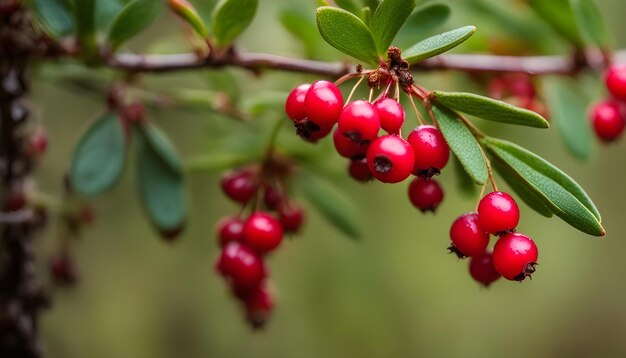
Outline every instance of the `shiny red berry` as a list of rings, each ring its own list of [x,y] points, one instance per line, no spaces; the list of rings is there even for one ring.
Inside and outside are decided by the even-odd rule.
[[[256,174],[253,170],[243,169],[245,170],[239,170],[228,172],[222,177],[221,186],[223,191],[230,199],[243,204],[247,203],[255,194],[257,189]]]
[[[479,225],[477,213],[471,212],[473,213],[467,213],[461,216],[454,221],[450,229],[450,237],[453,245],[450,249],[451,251],[456,253],[459,257],[474,257],[484,254],[489,243],[489,233],[483,231]]]
[[[496,280],[500,278],[500,275],[494,266],[492,252],[485,252],[481,255],[470,258],[469,271],[474,280],[487,287]]]
[[[362,182],[367,182],[371,180],[373,176],[370,170],[366,158],[359,160],[351,160],[348,167],[348,171],[351,177],[357,181]]]
[[[244,221],[237,217],[223,217],[219,222],[217,226],[218,238],[219,243],[221,247],[223,247],[230,242],[242,242],[243,238],[243,233]]]
[[[342,111],[343,107],[343,97],[338,87],[334,83],[327,81],[321,80],[313,83],[306,94],[304,101],[304,105],[305,111],[309,119],[320,126],[330,126],[337,122]]]
[[[369,145],[368,143],[362,145],[351,140],[346,137],[337,129],[333,133],[333,141],[335,148],[339,155],[343,157],[355,160],[365,158],[366,153]]]
[[[377,111],[371,103],[363,100],[357,100],[347,105],[341,113],[338,124],[339,131],[345,136],[356,143],[363,144],[373,141],[377,137],[380,130],[380,119]]]
[[[427,178],[439,173],[444,168],[448,161],[450,153],[449,147],[442,134],[436,127],[429,125],[421,125],[414,129],[409,135],[407,139],[413,149],[415,156],[415,174],[421,177]]]
[[[279,218],[280,222],[286,232],[297,233],[300,229],[304,220],[304,213],[302,208],[297,204],[292,201],[288,203],[284,203],[278,210]]]
[[[271,215],[263,212],[255,212],[249,216],[244,225],[244,243],[245,243],[256,252],[263,254],[273,250],[274,249],[279,246],[282,241],[284,232],[282,225],[278,219]]]
[[[534,241],[528,237],[520,233],[514,232],[503,236],[496,242],[493,252],[493,260],[495,269],[505,278],[509,280],[521,281],[530,276],[535,270],[535,266],[537,265],[538,251]]]
[[[263,286],[259,286],[248,294],[244,299],[246,310],[246,316],[248,321],[254,329],[260,329],[265,325],[271,314],[274,306],[273,296],[269,290]]]
[[[296,127],[296,134],[306,141],[313,143],[317,143],[319,139],[326,137],[331,131],[334,125],[320,126],[314,123],[307,118],[303,120],[295,122],[294,124]]]
[[[506,193],[498,191],[490,193],[483,197],[479,203],[478,210],[478,217],[481,228],[487,232],[496,235],[500,235],[509,232],[515,228],[519,222],[520,214],[518,206],[513,197]]]
[[[285,103],[285,109],[288,117],[294,121],[301,120],[307,117],[307,113],[304,104],[306,95],[308,91],[311,86],[310,84],[301,84],[292,90],[288,96]]]
[[[611,95],[620,100],[626,101],[626,64],[615,64],[607,69],[605,76],[605,84],[607,88]]]
[[[384,183],[396,183],[404,180],[412,173],[414,162],[414,155],[409,143],[400,137],[393,135],[386,135],[378,138],[372,142],[367,151],[367,160],[370,171],[375,178]]]
[[[250,288],[258,286],[266,278],[266,271],[265,266],[262,260],[256,253],[246,246],[237,242],[229,242],[223,249],[216,266],[219,273],[224,276],[232,279],[234,285],[241,288]]]
[[[408,192],[409,198],[412,204],[418,209],[423,212],[431,211],[435,212],[437,208],[443,200],[444,196],[443,190],[437,181],[433,179],[416,178],[410,184]]]
[[[384,97],[375,102],[374,105],[378,113],[380,120],[381,128],[390,134],[398,134],[405,120],[405,112],[402,106],[395,100],[388,97]]]
[[[591,119],[594,130],[599,139],[605,142],[612,142],[619,138],[622,134],[626,123],[618,103],[612,100],[608,100],[599,103],[594,106],[591,111]]]

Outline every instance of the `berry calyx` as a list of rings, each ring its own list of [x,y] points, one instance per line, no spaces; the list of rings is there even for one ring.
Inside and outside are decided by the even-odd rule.
[[[414,174],[424,178],[428,178],[439,173],[444,168],[448,161],[450,152],[448,145],[439,129],[431,125],[420,125],[411,132],[407,139],[413,150],[415,157]]]
[[[333,133],[333,141],[335,148],[339,155],[343,157],[348,158],[354,160],[365,158],[366,153],[369,145],[367,144],[361,145],[351,140],[346,137],[337,129]]]
[[[474,212],[464,214],[455,220],[450,229],[450,236],[453,246],[451,246],[450,251],[456,253],[460,258],[465,257],[475,257],[484,254],[489,243],[489,233],[483,231],[478,222],[478,214]]]
[[[248,169],[238,170],[227,173],[221,178],[221,187],[224,193],[231,199],[242,204],[247,203],[254,195],[256,193],[257,187],[255,172]]]
[[[305,96],[304,103],[304,109],[309,119],[320,126],[330,126],[337,122],[342,111],[343,107],[343,98],[339,88],[333,83],[325,80],[321,80],[313,83],[308,90]]]
[[[310,84],[301,84],[292,90],[288,96],[285,103],[285,109],[287,116],[291,119],[295,121],[301,120],[307,117],[307,113],[304,104],[306,95],[308,91],[311,86]]]
[[[216,265],[218,272],[222,275],[231,279],[235,286],[241,288],[252,288],[260,285],[266,276],[266,271],[265,266],[262,260],[256,253],[246,246],[237,242],[230,242],[224,247]]]
[[[405,112],[402,106],[395,100],[388,97],[384,97],[375,102],[374,105],[378,113],[380,120],[381,128],[390,134],[398,134],[405,120]]]
[[[607,88],[611,95],[620,100],[626,101],[626,64],[615,64],[607,69],[605,76],[605,84]]]
[[[351,177],[357,181],[362,182],[369,182],[373,177],[372,173],[369,168],[366,158],[359,160],[351,160],[348,167],[348,171]]]
[[[249,216],[245,223],[243,234],[244,243],[246,244],[256,252],[260,254],[264,254],[278,247],[282,241],[284,232],[282,225],[274,216],[263,212],[255,212]]]
[[[537,264],[538,251],[534,241],[527,236],[520,233],[514,232],[506,235],[502,237],[497,241],[493,251],[493,258],[494,266],[498,273],[508,280],[522,281],[533,273]]]
[[[377,111],[371,103],[363,100],[357,100],[347,105],[343,110],[339,118],[338,125],[339,131],[345,136],[351,140],[361,145],[369,143],[377,137],[380,130],[380,119]]]
[[[332,131],[333,127],[332,125],[328,126],[320,126],[318,130],[311,133],[311,135],[307,138],[303,138],[307,141],[313,143],[317,143],[318,140],[323,138],[325,137]]]
[[[393,135],[386,135],[378,138],[372,142],[367,151],[367,161],[370,171],[375,178],[384,183],[395,183],[400,182],[407,178],[412,172],[414,163],[414,155],[409,143],[400,137]]]
[[[408,193],[411,204],[424,213],[428,211],[435,212],[437,208],[443,200],[444,196],[444,193],[441,187],[437,181],[432,179],[415,178],[409,186]]]
[[[244,221],[237,217],[224,217],[218,224],[218,241],[221,247],[225,247],[229,242],[241,242],[243,239],[243,235]]]
[[[300,229],[304,220],[304,213],[301,207],[293,202],[288,202],[290,203],[285,203],[280,207],[278,211],[280,223],[281,223],[285,231],[291,233],[297,233]]]
[[[621,112],[619,104],[616,101],[608,100],[599,103],[594,106],[591,111],[591,119],[594,130],[599,139],[608,143],[616,140],[622,135],[626,122]]]
[[[500,278],[501,276],[495,268],[493,260],[493,256],[491,252],[485,252],[481,255],[470,258],[469,269],[470,274],[474,280],[487,287],[492,283]]]
[[[513,231],[519,222],[520,212],[517,204],[513,198],[508,194],[503,192],[498,191],[496,192],[491,192],[481,199],[478,206],[478,217],[481,228],[487,232],[499,236]]]

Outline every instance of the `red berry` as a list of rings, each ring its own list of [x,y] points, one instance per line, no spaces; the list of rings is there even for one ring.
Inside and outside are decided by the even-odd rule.
[[[444,193],[441,187],[437,181],[433,179],[416,178],[411,183],[409,187],[408,193],[411,203],[422,212],[430,211],[435,212],[440,203],[443,201]]]
[[[302,224],[304,220],[304,213],[301,207],[293,202],[289,202],[281,206],[278,211],[281,224],[286,232],[296,233],[299,231]]]
[[[500,274],[496,270],[494,266],[493,257],[491,252],[484,252],[482,255],[473,257],[470,259],[469,268],[470,273],[473,278],[478,282],[487,287],[493,282],[500,278]]]
[[[478,208],[478,217],[481,229],[491,234],[498,235],[509,232],[515,228],[519,222],[520,212],[517,204],[513,198],[508,194],[500,191],[490,193],[481,199]]]
[[[310,142],[315,143],[320,139],[321,139],[325,137],[332,131],[333,127],[332,125],[328,126],[321,126],[318,130],[313,132],[309,138],[305,138],[305,140]]]
[[[263,212],[255,212],[249,216],[244,225],[244,242],[248,245],[255,251],[261,254],[271,251],[280,245],[283,238],[283,228],[279,220],[278,220],[273,216]]]
[[[625,119],[622,115],[619,104],[612,100],[608,100],[599,103],[594,106],[591,111],[591,118],[593,127],[598,138],[605,142],[610,142],[614,141],[620,137],[624,130],[625,123]]]
[[[264,195],[263,199],[264,203],[267,208],[272,210],[276,210],[283,201],[283,195],[279,192],[275,186],[267,184],[269,185],[265,185]]]
[[[509,91],[512,96],[524,98],[534,98],[536,95],[536,90],[534,85],[529,76],[524,74],[510,74],[506,79],[508,86]]]
[[[412,173],[414,162],[414,155],[409,143],[400,137],[393,135],[386,135],[378,138],[372,142],[367,151],[367,160],[370,171],[375,178],[384,183],[395,183],[400,182],[407,178]]]
[[[415,156],[415,174],[421,177],[428,178],[435,174],[439,174],[448,162],[450,151],[448,145],[439,129],[430,125],[421,125],[414,129],[409,135],[407,139],[413,149]]]
[[[466,213],[455,220],[452,225],[450,231],[450,236],[453,246],[449,249],[461,257],[474,257],[484,254],[489,243],[489,233],[483,231],[479,225],[477,213],[471,212],[473,213]]]
[[[132,103],[124,108],[122,114],[122,118],[129,123],[136,123],[140,122],[144,119],[145,115],[145,110],[143,104],[135,102],[137,103]]]
[[[537,248],[533,240],[526,236],[520,233],[514,232],[501,237],[495,244],[493,252],[493,260],[495,269],[506,279],[511,280],[522,281],[533,273],[537,264],[538,252]]]
[[[219,222],[217,227],[219,243],[221,247],[225,247],[229,242],[242,242],[243,238],[243,233],[244,221],[237,217],[223,217]]]
[[[351,177],[357,181],[362,182],[367,182],[371,180],[373,176],[371,172],[367,163],[367,159],[362,159],[360,160],[351,160],[348,167],[348,171]]]
[[[216,266],[219,273],[224,276],[232,279],[234,285],[241,288],[251,288],[259,285],[266,278],[266,271],[265,266],[262,260],[254,251],[238,242],[229,242],[223,249]]]
[[[391,98],[385,97],[373,103],[378,113],[380,120],[381,128],[388,132],[390,134],[398,134],[405,120],[405,112],[402,106],[395,100]]]
[[[44,154],[47,148],[48,144],[46,133],[42,129],[38,130],[31,136],[28,151],[30,155],[35,156],[40,156]]]
[[[304,102],[305,111],[309,119],[320,126],[330,126],[337,122],[342,111],[343,107],[343,97],[338,87],[334,83],[327,81],[321,80],[313,83],[306,94]]]
[[[333,133],[333,141],[335,148],[339,155],[343,157],[355,160],[364,158],[367,152],[368,144],[361,145],[352,141],[346,137],[337,129]]]
[[[626,101],[626,64],[615,64],[607,69],[605,76],[605,83],[608,90],[614,97],[622,101]]]
[[[293,122],[296,129],[296,134],[305,140],[309,142],[316,143],[320,139],[324,137],[329,134],[333,127],[333,125],[321,126],[314,123],[306,117],[305,119]]]
[[[78,279],[78,277],[76,265],[72,257],[68,252],[62,252],[51,258],[49,269],[51,277],[55,283],[65,286],[70,286],[75,284]]]
[[[305,110],[305,106],[304,104],[306,95],[308,91],[311,86],[310,84],[301,84],[292,90],[288,96],[286,100],[285,107],[286,112],[289,118],[295,121],[303,119],[307,117],[307,113]]]
[[[341,113],[338,124],[339,131],[345,136],[356,143],[364,144],[376,139],[380,130],[380,119],[378,113],[372,104],[363,100],[357,100],[347,105]]]
[[[233,200],[240,203],[245,204],[255,195],[257,188],[256,178],[255,173],[251,170],[246,169],[244,170],[238,170],[227,173],[222,177],[221,184],[222,189],[227,196]]]
[[[27,202],[25,195],[22,193],[15,193],[10,195],[4,205],[4,210],[11,212],[12,211],[17,211],[22,209],[26,206]]]
[[[246,313],[247,319],[254,329],[262,328],[266,323],[274,307],[274,301],[271,293],[267,288],[260,286],[247,295],[244,300],[246,309]]]

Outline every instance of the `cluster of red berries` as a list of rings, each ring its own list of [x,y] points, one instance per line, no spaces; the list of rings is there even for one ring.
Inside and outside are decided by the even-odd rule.
[[[593,128],[597,137],[602,141],[607,143],[615,141],[622,136],[626,122],[626,64],[614,64],[607,69],[605,76],[605,86],[612,97],[595,104],[590,111],[590,117]]]
[[[411,132],[405,140],[400,133],[405,119],[405,112],[398,100],[388,97],[386,90],[372,103],[365,100],[355,100],[344,105],[343,97],[339,89],[334,83],[321,80],[311,84],[303,84],[292,90],[287,99],[285,107],[287,115],[294,123],[298,135],[309,141],[316,141],[333,131],[333,142],[338,154],[350,160],[348,172],[356,181],[365,182],[374,178],[383,183],[396,183],[404,181],[412,174],[416,176],[409,187],[409,197],[412,204],[422,211],[434,211],[443,199],[443,191],[438,182],[430,177],[439,174],[448,161],[450,153],[449,147],[439,129],[431,125],[420,125]],[[379,136],[381,129],[387,133]],[[333,130],[336,123],[337,128]]]
[[[450,252],[456,253],[459,258],[470,257],[469,270],[472,277],[478,282],[485,286],[489,285],[501,276],[509,280],[522,281],[533,273],[537,264],[538,251],[534,241],[527,236],[514,231],[519,222],[520,214],[518,206],[514,199],[508,194],[500,191],[495,191],[480,199],[477,211],[464,214],[455,220],[451,226],[450,233],[452,244],[449,248]],[[488,247],[491,233],[499,237],[492,252],[488,251]]]
[[[243,303],[248,321],[254,328],[260,328],[265,324],[273,309],[274,303],[273,296],[268,287],[268,271],[265,264],[265,257],[279,247],[282,242],[285,233],[295,233],[299,231],[304,219],[304,212],[298,204],[288,198],[285,191],[270,183],[261,169],[257,167],[246,167],[225,174],[221,182],[222,190],[229,198],[245,207],[250,202],[254,208],[260,205],[262,191],[262,204],[265,210],[255,209],[245,220],[239,216],[224,217],[218,224],[217,234],[221,252],[216,264],[216,270],[227,280],[235,297]],[[275,211],[277,215],[273,215],[268,211]]]

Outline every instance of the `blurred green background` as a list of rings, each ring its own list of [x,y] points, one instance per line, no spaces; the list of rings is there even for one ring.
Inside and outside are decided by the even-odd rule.
[[[218,188],[219,172],[191,173],[188,178],[192,214],[183,237],[174,246],[163,242],[144,218],[135,193],[133,166],[129,165],[123,180],[114,190],[92,201],[97,211],[97,220],[74,246],[82,279],[75,289],[54,291],[54,308],[43,315],[42,334],[49,358],[265,357],[269,358],[372,357],[626,357],[626,280],[624,200],[626,195],[625,143],[596,147],[592,159],[586,163],[577,162],[566,152],[557,132],[478,123],[487,131],[530,148],[565,170],[585,187],[602,213],[607,236],[597,239],[578,232],[556,218],[546,220],[522,204],[522,219],[518,229],[534,238],[540,249],[539,268],[532,281],[520,283],[498,281],[487,291],[470,279],[466,263],[447,254],[449,224],[460,214],[473,209],[476,199],[459,194],[451,166],[439,177],[446,190],[446,198],[437,215],[422,215],[411,206],[406,196],[407,183],[390,186],[377,183],[358,185],[343,176],[336,180],[360,206],[365,235],[361,243],[351,242],[323,221],[312,209],[304,233],[287,242],[268,260],[277,297],[276,312],[265,332],[253,333],[248,328],[222,280],[212,270],[217,251],[213,224],[222,216],[236,212],[237,207],[226,200]],[[57,76],[70,70],[58,64],[38,68],[32,98],[39,119],[47,126],[51,144],[38,172],[41,190],[54,194],[61,193],[61,178],[83,127],[104,108],[104,97],[58,84]],[[158,109],[150,115],[166,130],[185,158],[207,153],[225,137],[236,143],[238,132],[247,126],[205,110]],[[297,6],[313,19],[314,1],[261,0],[259,13],[240,41],[246,49],[301,57],[301,47],[276,21],[280,8]],[[487,12],[476,10],[475,1],[456,0],[446,29],[467,24],[477,25],[479,33],[458,51],[483,51],[491,37],[512,35],[503,22]],[[175,52],[189,48],[180,38],[184,31],[174,17],[167,14],[129,46],[136,51]],[[261,79],[240,71],[229,71],[243,90],[243,100],[260,92],[287,91],[298,83],[315,79],[297,74],[269,74]],[[216,75],[210,71],[145,76],[146,87],[158,89],[174,87],[215,88]],[[626,3],[618,0],[598,0],[618,48],[626,45],[623,21]],[[460,74],[419,74],[416,80],[430,88],[476,89],[476,85]],[[46,258],[55,246],[55,221],[39,241],[39,255]],[[498,8],[523,17],[521,2],[494,0]],[[547,28],[542,41],[555,53],[567,51]],[[298,144],[302,150],[329,153],[330,142],[319,145]],[[337,59],[337,52],[321,45],[318,58]],[[342,170],[345,162],[331,155],[327,165]],[[293,134],[290,128],[281,133],[281,142],[289,142]],[[116,76],[105,71],[100,77],[109,82]],[[260,117],[259,121],[273,121],[280,114]],[[416,124],[414,116],[408,115],[409,126]]]

